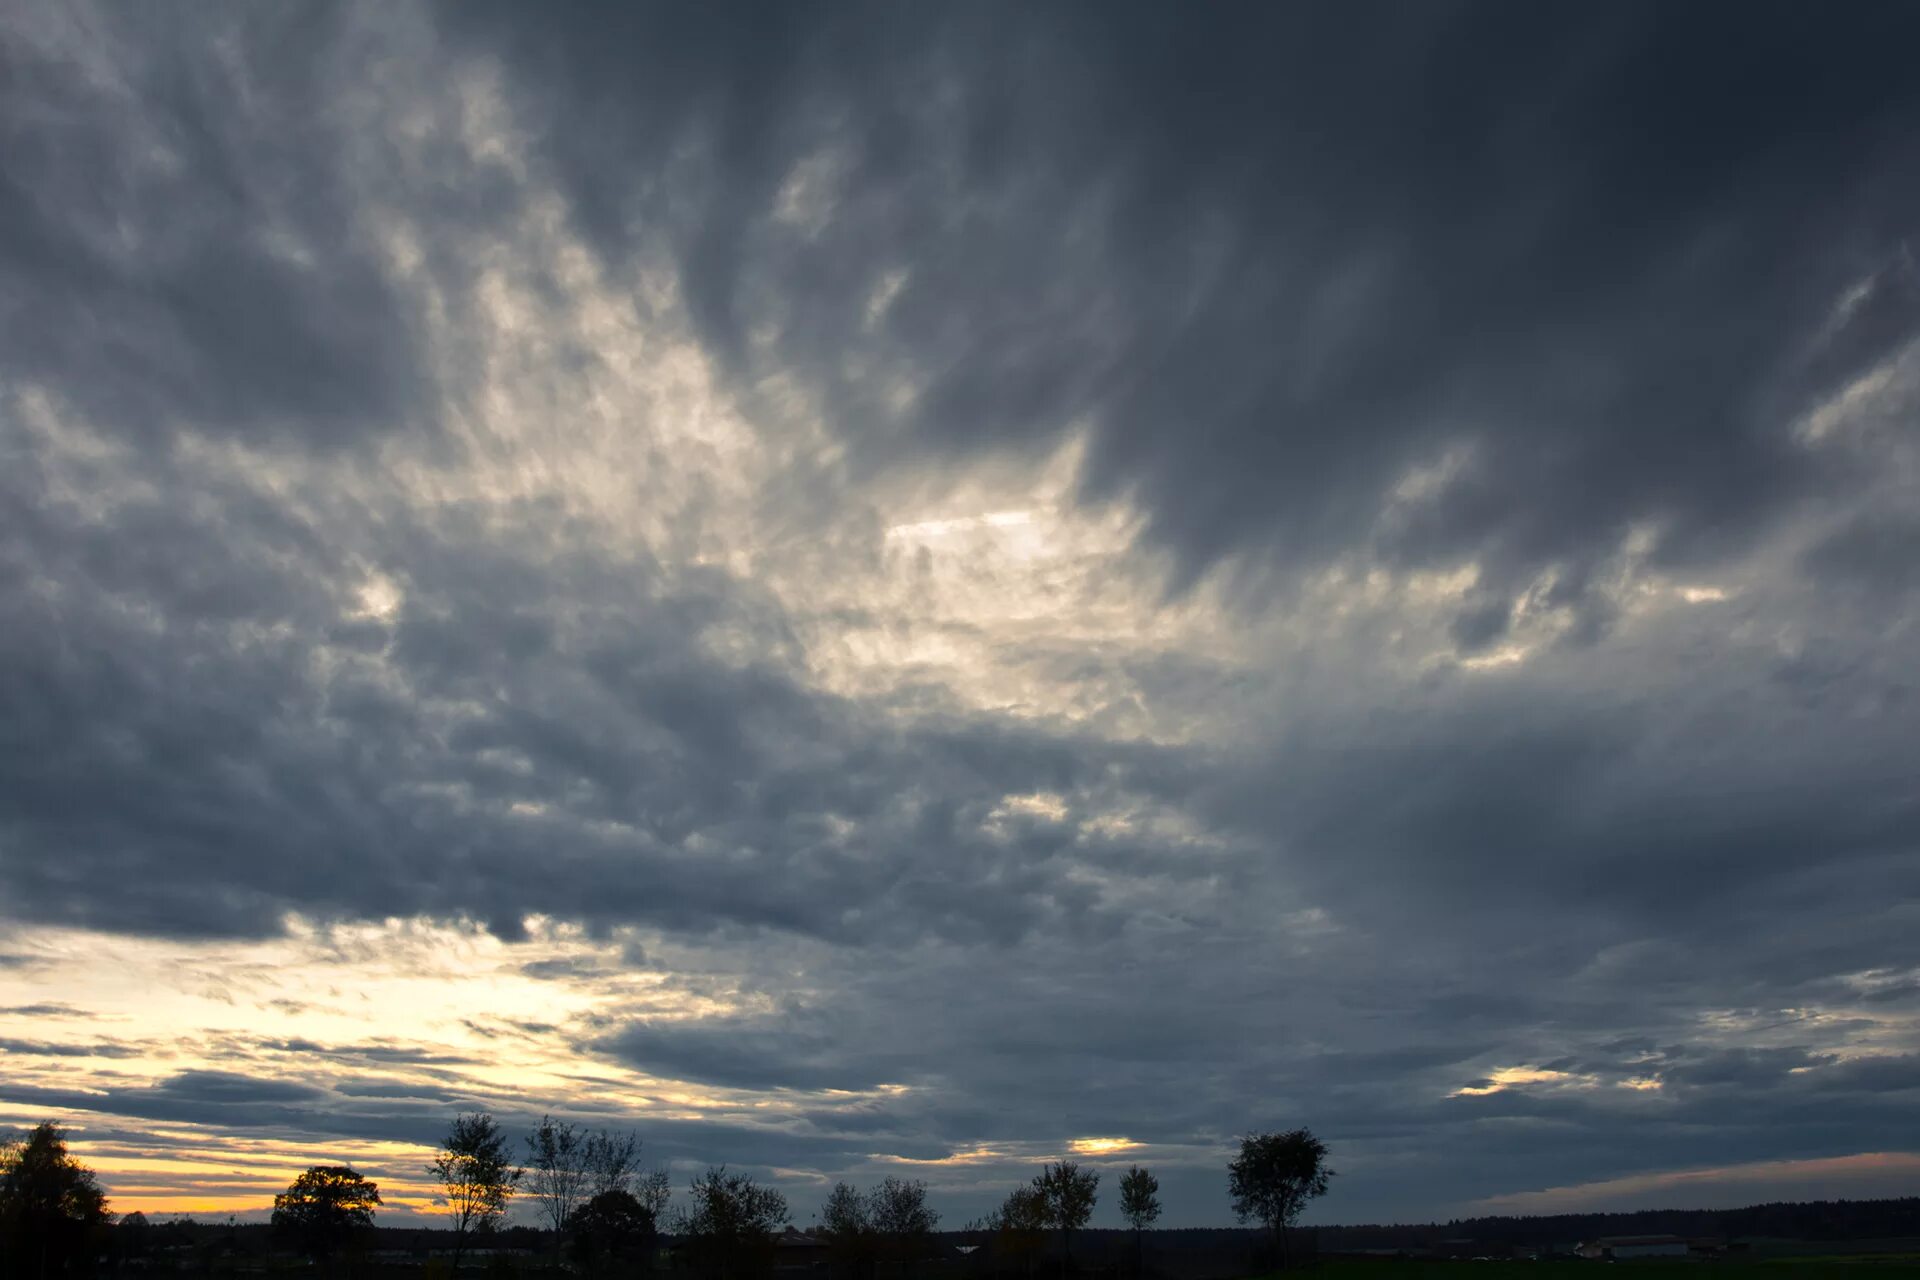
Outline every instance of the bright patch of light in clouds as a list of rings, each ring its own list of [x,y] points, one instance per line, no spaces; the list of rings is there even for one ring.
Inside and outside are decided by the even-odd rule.
[[[1003,529],[1030,525],[1034,521],[1030,511],[1002,511],[979,516],[936,519],[889,527],[885,532],[889,538],[911,539],[930,538],[976,529]]]
[[[1503,1067],[1489,1073],[1484,1084],[1464,1086],[1455,1090],[1451,1096],[1483,1096],[1530,1085],[1562,1083],[1572,1078],[1567,1072],[1529,1067]]]

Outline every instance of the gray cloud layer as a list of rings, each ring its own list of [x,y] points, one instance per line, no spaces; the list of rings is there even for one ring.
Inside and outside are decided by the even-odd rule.
[[[901,1097],[803,1113],[790,1129],[662,1126],[669,1150],[833,1172],[865,1159],[1102,1134],[1202,1149],[1249,1125],[1310,1122],[1345,1153],[1342,1217],[1420,1211],[1439,1195],[1490,1195],[1674,1167],[1876,1151],[1913,1119],[1920,803],[1912,782],[1920,366],[1920,98],[1912,7],[1464,5],[1378,11],[1121,7],[622,6],[535,22],[517,5],[154,14],[7,6],[0,34],[0,896],[12,922],[204,939],[275,934],[286,919],[469,918],[516,939],[531,915],[647,934],[766,995],[767,1007],[687,1022],[645,1016],[574,1028],[581,1053],[716,1087],[810,1093],[905,1083]],[[1134,541],[1091,573],[1141,579],[1136,630],[1200,609],[1214,648],[973,627],[996,673],[1026,673],[1093,714],[1010,711],[911,665],[857,690],[820,674],[855,626],[918,635],[915,611],[887,595],[882,511],[1078,444],[1069,514],[1135,511]],[[190,1072],[74,1105],[152,1119],[427,1133],[453,1094],[310,1089]],[[714,372],[710,403],[661,386],[586,424],[612,378],[678,342]],[[1218,1218],[1216,1173],[1177,1177],[1183,1217]],[[735,414],[752,467],[687,423]],[[632,320],[618,343],[593,337],[588,293]],[[1553,1078],[1494,1088],[1516,1066]],[[1130,714],[1179,732],[1117,731]]]

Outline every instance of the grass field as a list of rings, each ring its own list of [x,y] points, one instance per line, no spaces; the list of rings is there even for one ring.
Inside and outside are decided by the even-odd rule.
[[[1507,1273],[1544,1280],[1561,1277],[1593,1279],[1597,1276],[1671,1276],[1695,1275],[1723,1280],[1752,1276],[1756,1280],[1795,1280],[1818,1277],[1920,1277],[1920,1254],[1867,1254],[1702,1261],[1683,1259],[1605,1263],[1576,1260],[1487,1262],[1350,1260],[1328,1262],[1291,1275],[1343,1280],[1419,1278],[1485,1277]],[[1280,1274],[1264,1280],[1287,1280]]]

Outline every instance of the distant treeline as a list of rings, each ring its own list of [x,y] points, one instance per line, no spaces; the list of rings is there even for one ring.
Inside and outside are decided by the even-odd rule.
[[[1668,1210],[1528,1216],[1491,1216],[1412,1224],[1346,1224],[1300,1228],[1326,1252],[1396,1248],[1421,1249],[1439,1240],[1462,1238],[1499,1244],[1552,1245],[1609,1236],[1672,1234],[1685,1237],[1766,1238],[1817,1241],[1875,1240],[1920,1237],[1920,1197],[1850,1201],[1773,1202],[1726,1210]],[[1152,1232],[1154,1254],[1236,1250],[1261,1233],[1255,1228],[1163,1228]],[[154,1224],[166,1238],[183,1243],[230,1239],[265,1242],[271,1235],[269,1223],[189,1222]],[[380,1250],[425,1251],[441,1248],[448,1228],[410,1225],[376,1227],[369,1245]],[[1133,1234],[1129,1229],[1086,1228],[1082,1234],[1087,1254],[1098,1257],[1132,1248]],[[489,1243],[498,1248],[538,1250],[551,1238],[547,1231],[524,1225],[501,1228]],[[932,1237],[944,1244],[980,1243],[992,1234],[976,1228],[934,1232]]]
[[[1920,1236],[1920,1196],[1888,1199],[1791,1202],[1773,1202],[1726,1210],[1661,1209],[1629,1212],[1477,1217],[1422,1224],[1354,1224],[1313,1228],[1321,1251],[1420,1247],[1439,1239],[1460,1238],[1500,1244],[1553,1245],[1607,1236],[1672,1235],[1685,1237],[1772,1238],[1820,1241],[1883,1239]],[[1156,1239],[1164,1245],[1181,1232],[1162,1231]]]

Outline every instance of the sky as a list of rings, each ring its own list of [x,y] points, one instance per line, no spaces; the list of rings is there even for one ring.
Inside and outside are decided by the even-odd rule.
[[[1310,1126],[1339,1174],[1311,1220],[1351,1221],[1907,1194],[1920,1182],[1920,209],[1920,10],[1909,4],[1091,4],[155,5],[1,1],[0,72],[0,1129],[59,1119],[120,1210],[254,1216],[306,1165],[349,1161],[382,1183],[390,1222],[436,1211],[425,1160],[455,1114],[484,1108],[519,1135],[543,1113],[634,1131],[677,1184],[720,1162],[780,1186],[804,1226],[835,1179],[923,1178],[949,1227],[982,1213],[1048,1159],[1079,1158],[1104,1176],[1094,1226],[1118,1226],[1117,1176],[1135,1162],[1157,1171],[1170,1225],[1228,1225],[1224,1167],[1242,1133]]]

